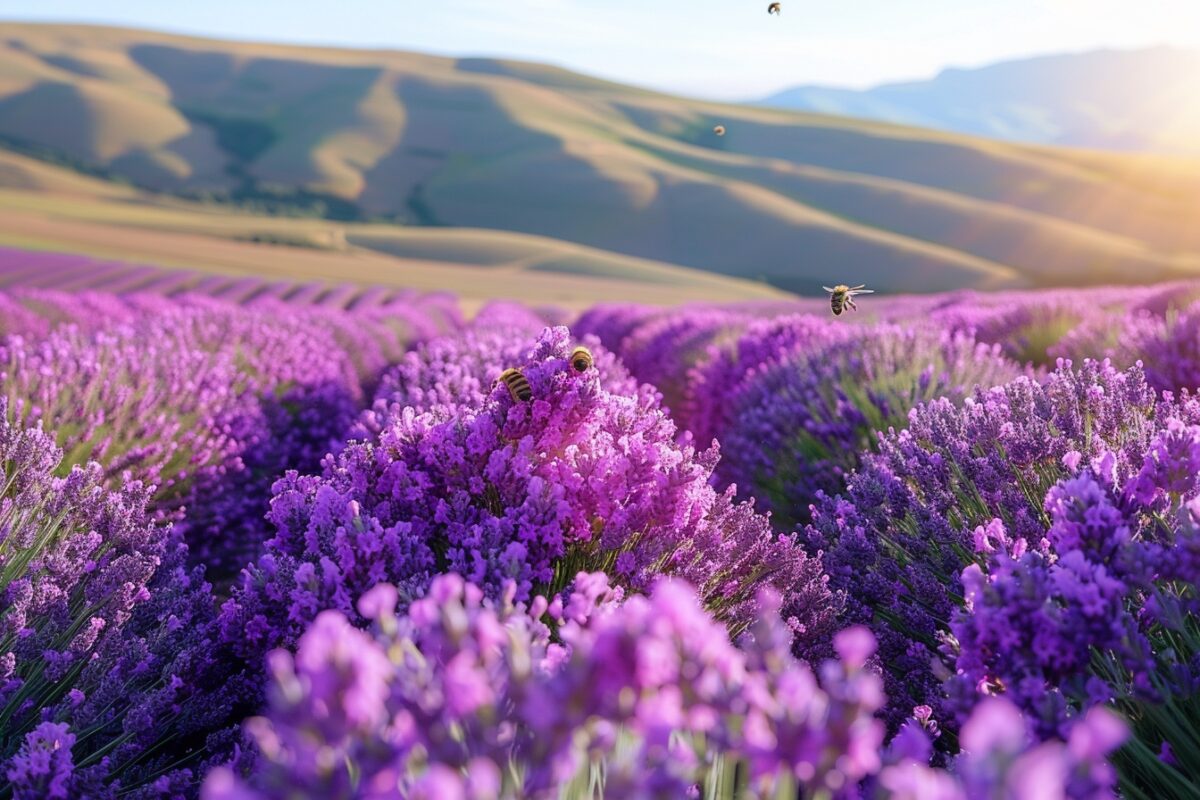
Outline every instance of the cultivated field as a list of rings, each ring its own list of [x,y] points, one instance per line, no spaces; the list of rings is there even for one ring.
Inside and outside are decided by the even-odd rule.
[[[860,310],[833,317],[826,302],[779,300],[666,308],[621,303],[571,311],[492,302],[465,319],[452,295],[212,276],[4,249],[0,306],[0,665],[3,669],[0,797],[404,798],[767,797],[922,797],[927,785],[949,798],[1004,797],[1194,797],[1200,783],[1196,759],[1197,553],[1200,531],[1200,283],[1084,290],[859,298]]]

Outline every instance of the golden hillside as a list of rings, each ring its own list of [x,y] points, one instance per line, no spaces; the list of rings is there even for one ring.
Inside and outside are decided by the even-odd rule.
[[[103,27],[5,24],[0,26],[0,142],[5,148],[157,192],[278,214],[317,214],[354,225],[350,244],[401,257],[490,261],[513,242],[479,231],[456,237],[453,228],[504,230],[581,245],[589,256],[555,262],[543,271],[604,276],[613,270],[680,265],[807,293],[840,277],[889,290],[1137,282],[1200,274],[1200,163],[1026,146],[851,120],[682,99],[603,82],[550,67],[479,59],[449,59],[406,53],[235,43]],[[22,191],[40,188],[26,166]],[[723,138],[711,133],[718,122],[729,130]]]

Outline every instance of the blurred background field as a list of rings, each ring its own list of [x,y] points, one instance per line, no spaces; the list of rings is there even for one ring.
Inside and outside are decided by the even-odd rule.
[[[1148,145],[1142,152],[1046,147],[851,118],[680,98],[526,62],[222,41],[104,27],[3,23],[0,66],[0,243],[229,274],[270,273],[305,279],[455,290],[469,298],[505,297],[568,303],[635,296],[650,302],[771,297],[782,291],[814,295],[830,276],[847,275],[887,292],[1143,283],[1197,275],[1200,270],[1200,163],[1188,153]],[[1031,67],[1023,85],[1037,85],[1040,74]]]

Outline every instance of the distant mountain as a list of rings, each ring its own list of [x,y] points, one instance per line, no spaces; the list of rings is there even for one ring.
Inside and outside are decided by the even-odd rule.
[[[0,148],[155,192],[165,206],[180,195],[231,208],[323,217],[390,230],[440,229],[445,244],[466,228],[531,234],[642,261],[635,264],[575,248],[570,261],[547,263],[546,269],[667,275],[656,265],[678,265],[809,293],[840,279],[895,291],[1145,281],[1200,273],[1200,162],[1016,145],[940,132],[787,111],[682,99],[614,84],[542,65],[487,59],[449,59],[418,54],[228,42],[102,27],[0,24]],[[372,233],[357,240],[398,257],[426,258],[429,239]],[[39,173],[23,166],[12,180],[36,185]],[[477,254],[482,263],[508,259]],[[472,251],[486,245],[476,232]]]
[[[912,125],[1023,142],[1200,156],[1200,51],[1165,47],[1126,51],[1107,50],[1070,55],[1057,55],[1005,62],[978,69],[946,69],[932,80],[884,85],[863,92],[807,85],[785,90],[760,101],[762,105]]]

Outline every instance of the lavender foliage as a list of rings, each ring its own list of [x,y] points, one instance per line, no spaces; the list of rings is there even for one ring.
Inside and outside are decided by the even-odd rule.
[[[675,428],[651,394],[619,395],[607,391],[595,366],[580,374],[566,362],[573,345],[566,328],[547,329],[528,353],[522,369],[533,393],[530,402],[517,401],[503,384],[493,388],[480,405],[441,407],[423,413],[409,406],[383,429],[376,440],[355,442],[324,462],[321,475],[289,474],[276,484],[270,515],[276,531],[261,559],[247,569],[221,615],[230,641],[248,655],[293,642],[321,609],[335,608],[353,619],[356,599],[379,581],[395,582],[406,599],[420,598],[434,575],[457,571],[495,596],[511,580],[523,601],[537,588],[555,593],[580,569],[606,569],[622,586],[645,590],[661,573],[683,577],[699,587],[706,604],[737,629],[756,617],[756,589],[761,580],[781,590],[795,630],[807,644],[826,640],[838,600],[827,591],[818,561],[806,556],[792,537],[775,536],[764,517],[708,485],[717,453],[700,453],[675,441]]]
[[[658,309],[627,305],[595,307],[564,330],[565,311],[492,302],[464,324],[453,297],[347,286],[287,286],[32,254],[0,250],[7,285],[78,283],[97,268],[133,294],[22,288],[0,291],[0,798],[171,798],[214,797],[589,797],[773,796],[963,798],[1027,796],[1169,798],[1200,794],[1200,595],[1200,414],[1196,285],[869,298],[858,315],[833,319],[820,300]],[[567,358],[575,345],[590,347],[593,363],[577,371]],[[495,381],[506,368],[521,369],[525,390]]]
[[[247,777],[226,769],[212,772],[205,785],[204,800],[247,800],[280,796],[522,798],[585,797],[600,789],[609,797],[731,796],[735,787],[754,796],[859,797],[862,781],[877,777],[875,797],[918,797],[922,786],[937,785],[945,798],[979,797],[1004,784],[1079,797],[1111,797],[1113,774],[1103,759],[1124,738],[1123,724],[1101,709],[1065,744],[1035,742],[1016,708],[998,699],[984,705],[964,730],[964,752],[947,771],[930,767],[917,732],[907,748],[882,749],[883,725],[872,715],[884,701],[879,678],[866,667],[875,642],[864,628],[847,629],[835,638],[836,657],[813,669],[791,657],[789,628],[778,615],[778,601],[766,595],[759,601],[764,613],[735,647],[724,626],[706,614],[693,590],[682,582],[660,579],[646,596],[623,597],[603,575],[580,573],[567,600],[535,597],[528,606],[513,602],[514,585],[495,603],[479,588],[451,574],[434,579],[428,597],[412,604],[406,616],[396,617],[398,590],[384,583],[361,598],[359,611],[373,622],[371,632],[360,631],[338,612],[323,612],[299,640],[296,653],[273,652],[269,712],[246,723],[262,757]]]
[[[805,319],[798,330],[787,330],[776,324],[765,329],[766,336],[738,346],[743,355],[770,343],[774,350],[768,358],[750,368],[720,394],[721,409],[706,415],[727,420],[719,425],[723,457],[716,474],[723,483],[736,485],[743,497],[756,497],[784,530],[808,520],[808,507],[820,492],[835,494],[842,490],[847,475],[857,466],[862,454],[874,450],[878,432],[905,426],[910,408],[938,397],[957,404],[978,386],[988,387],[1009,380],[1019,372],[1015,364],[1001,356],[997,347],[981,345],[965,335],[919,333],[886,324],[829,332],[815,331]],[[709,378],[726,371],[723,359],[708,369]],[[796,343],[779,348],[780,340]]]
[[[148,489],[135,481],[116,492],[105,489],[99,465],[76,466],[61,477],[55,476],[63,455],[46,432],[11,424],[6,399],[0,401],[0,681],[0,797],[169,797],[198,783],[202,763],[227,751],[220,732],[232,726],[247,685],[216,656],[213,634],[214,602],[201,572],[186,567],[186,547],[147,514]]]
[[[390,331],[354,327],[340,314],[316,310],[303,313],[266,305],[248,310],[198,297],[151,313],[127,311],[128,322],[105,325],[85,316],[80,323],[62,323],[41,337],[11,336],[0,343],[0,381],[13,413],[27,424],[40,420],[66,452],[64,468],[94,460],[102,464],[110,486],[134,479],[154,488],[152,502],[156,511],[179,526],[197,560],[218,576],[235,574],[262,540],[271,483],[287,469],[315,470],[322,456],[339,445],[363,404],[363,390],[399,345]],[[64,313],[84,312],[66,295]],[[49,308],[62,298],[53,294],[44,299]]]

